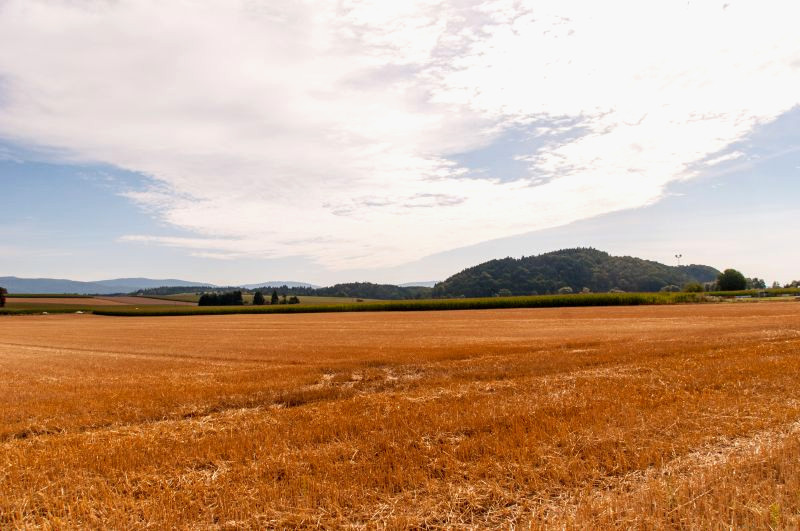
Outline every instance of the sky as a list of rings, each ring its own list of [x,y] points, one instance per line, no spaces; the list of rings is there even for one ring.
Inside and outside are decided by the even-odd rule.
[[[131,276],[166,277],[225,284],[294,279],[322,285],[348,281],[401,282],[441,280],[462,269],[496,257],[529,255],[581,245],[670,263],[702,263],[780,282],[800,279],[800,40],[796,36],[800,4],[791,1],[587,2],[515,0],[304,1],[210,0],[202,1],[0,0],[0,275],[91,280]]]

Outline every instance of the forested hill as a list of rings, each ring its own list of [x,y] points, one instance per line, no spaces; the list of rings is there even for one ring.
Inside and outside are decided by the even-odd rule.
[[[616,289],[630,292],[658,291],[667,285],[682,286],[689,282],[713,282],[720,272],[712,267],[702,265],[672,266],[633,257],[616,257],[588,247],[556,251],[530,257],[496,259],[467,269],[436,285],[433,291],[434,297],[484,297],[500,294],[524,295],[554,293],[566,286],[579,293],[584,287],[594,292],[605,292]]]
[[[320,288],[296,287],[288,287],[284,286],[276,289],[280,293],[286,293],[292,295],[324,296],[390,300],[430,298],[432,289],[428,287],[415,286],[411,287],[404,287],[387,284],[377,284],[366,282],[356,282],[352,283],[337,284],[333,286]]]
[[[410,299],[431,298],[432,288],[419,286],[411,287],[403,287],[387,284],[376,284],[365,282],[356,283],[338,284],[328,288],[321,288],[314,291],[317,295],[342,296],[392,300],[401,299]]]

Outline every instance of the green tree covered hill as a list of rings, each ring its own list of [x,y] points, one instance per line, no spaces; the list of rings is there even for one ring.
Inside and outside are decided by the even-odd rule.
[[[556,293],[563,288],[570,288],[574,292],[579,292],[587,288],[594,292],[606,292],[611,290],[636,291],[658,291],[667,286],[682,286],[690,282],[706,283],[715,281],[720,273],[716,268],[702,265],[670,266],[656,262],[632,257],[617,257],[592,248],[577,248],[555,251],[536,256],[497,259],[466,269],[436,285],[433,291],[434,297],[483,297],[497,295],[522,295]]]

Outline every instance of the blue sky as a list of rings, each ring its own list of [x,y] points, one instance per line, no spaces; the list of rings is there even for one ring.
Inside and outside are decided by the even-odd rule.
[[[792,22],[797,6],[788,2],[645,7],[621,1],[616,9],[554,2],[354,2],[346,8],[300,2],[208,2],[200,9],[144,1],[92,4],[12,0],[0,5],[0,185],[5,206],[0,214],[0,275],[88,280],[131,276],[172,277],[226,284],[279,279],[326,283],[361,280],[397,282],[440,279],[489,258],[535,254],[564,247],[585,246],[672,263],[677,252],[688,262],[740,268],[745,274],[783,282],[799,278],[797,236],[800,202],[800,50]],[[619,9],[638,25],[620,25]],[[231,37],[211,42],[200,37],[211,33]],[[677,27],[683,36],[677,44],[672,37]]]

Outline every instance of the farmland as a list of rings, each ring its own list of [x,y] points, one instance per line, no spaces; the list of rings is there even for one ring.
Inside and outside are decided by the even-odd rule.
[[[382,312],[118,318],[89,315],[5,316],[0,327],[0,526],[264,528],[277,526],[506,527],[511,523],[536,527],[797,527],[800,515],[800,303],[776,303],[520,309],[408,313]]]
[[[7,300],[6,306],[0,309],[0,314],[26,314],[47,312],[52,313],[69,313],[79,311],[86,312],[111,307],[134,310],[138,307],[143,306],[167,310],[178,306],[191,307],[196,305],[192,303],[179,301],[173,301],[144,297],[116,296],[44,295],[11,295]]]
[[[326,297],[308,297],[305,304],[295,305],[231,306],[212,306],[171,308],[159,307],[145,307],[98,308],[94,312],[101,315],[118,316],[160,316],[289,313],[354,312],[399,311],[441,311],[474,309],[541,308],[587,306],[613,306],[692,303],[705,301],[703,294],[687,293],[602,293],[600,294],[557,295],[444,299],[398,300],[386,301],[364,300],[360,302],[339,302],[309,303],[308,299],[331,299]]]

